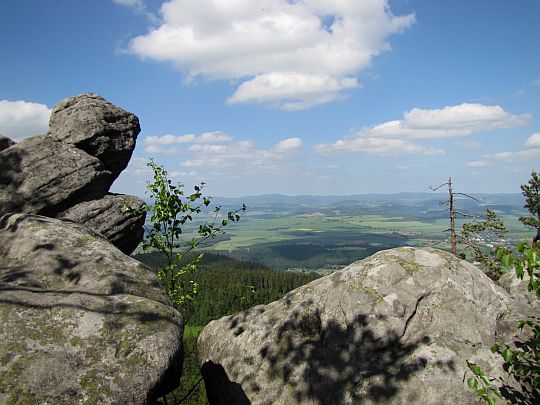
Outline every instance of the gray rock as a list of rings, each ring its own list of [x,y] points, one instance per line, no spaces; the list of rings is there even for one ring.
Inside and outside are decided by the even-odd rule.
[[[0,226],[0,365],[0,395],[7,403],[42,404],[137,404],[152,403],[159,396],[176,386],[181,374],[183,322],[178,312],[172,308],[154,273],[147,267],[120,252],[101,236],[81,225],[35,215],[18,214],[3,217]]]
[[[91,199],[100,198],[106,194],[112,182],[112,173],[104,167],[100,160],[73,146],[54,141],[44,136],[36,136],[22,141],[0,152],[0,216],[9,212],[29,212],[52,216],[79,202]]]
[[[510,299],[503,289],[497,286],[476,267],[447,253],[431,249],[399,248],[382,252],[295,290],[278,301],[214,321],[205,327],[198,341],[199,357],[210,403],[247,404],[344,404],[348,403],[437,404],[477,404],[473,391],[467,388],[464,378],[470,376],[465,360],[478,363],[490,375],[497,378],[507,374],[501,368],[502,358],[489,350],[495,342],[499,318],[508,311]]]
[[[13,145],[17,143],[16,142],[7,137],[4,136],[0,134],[0,151],[1,151],[8,148]]]
[[[85,94],[63,100],[53,108],[48,135],[29,138],[0,152],[0,215],[19,212],[32,213],[53,217],[58,216],[85,224],[107,237],[124,252],[131,253],[143,238],[144,214],[127,214],[119,204],[127,198],[137,207],[143,203],[134,197],[107,197],[101,201],[107,194],[113,182],[129,162],[140,129],[137,117],[113,105],[96,94]],[[12,144],[9,139],[0,137],[0,146]]]
[[[113,181],[126,168],[135,147],[136,139],[140,131],[139,121],[136,116],[108,102],[97,94],[88,93],[64,99],[53,108],[50,119],[48,137],[55,140],[74,145],[101,160],[105,167],[113,173]]]
[[[70,220],[87,226],[103,235],[124,253],[129,254],[133,252],[143,238],[144,232],[143,226],[145,221],[146,213],[126,213],[125,204],[136,210],[141,208],[145,202],[136,197],[116,194],[110,194],[100,199],[80,203],[57,215],[57,218]]]

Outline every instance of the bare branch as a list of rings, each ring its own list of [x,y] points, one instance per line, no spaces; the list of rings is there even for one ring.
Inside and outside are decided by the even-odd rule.
[[[482,216],[475,214],[471,214],[460,212],[462,211],[455,210],[455,213],[460,215],[464,217],[477,218],[482,218]]]
[[[444,186],[448,185],[450,183],[446,182],[434,188],[432,187],[434,186],[430,186],[426,189],[429,189],[433,191],[435,191],[439,189]]]
[[[465,193],[457,192],[452,193],[455,195],[461,195],[469,198],[474,200],[478,202],[482,202],[482,199],[478,199]]]

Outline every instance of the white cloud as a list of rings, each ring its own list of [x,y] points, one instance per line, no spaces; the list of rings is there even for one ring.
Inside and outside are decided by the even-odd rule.
[[[459,105],[445,107],[441,109],[423,109],[415,108],[405,113],[402,120],[389,121],[367,129],[363,129],[364,133],[374,136],[398,138],[419,139],[441,138],[465,136],[477,132],[489,130],[514,127],[526,124],[532,119],[530,114],[513,115],[505,111],[499,106],[491,106],[479,104],[464,103]]]
[[[241,84],[235,92],[227,101],[228,103],[263,102],[269,103],[274,102],[279,108],[289,111],[300,110],[324,103],[330,102],[343,97],[340,91],[359,87],[356,78],[349,78],[337,79],[329,76],[315,75],[309,75],[291,72],[287,73],[273,72],[273,73],[258,75],[254,78]]]
[[[136,176],[142,176],[144,177],[150,175],[153,171],[146,165],[149,161],[145,158],[137,157],[133,157],[129,162],[127,167],[122,174],[132,174]]]
[[[373,57],[390,49],[387,39],[392,34],[401,32],[414,23],[415,15],[393,16],[387,0],[343,0],[332,2],[321,0],[288,1],[282,0],[200,0],[195,3],[190,0],[170,0],[161,6],[162,21],[159,27],[151,29],[147,34],[134,38],[129,45],[129,50],[144,59],[171,62],[184,76],[187,81],[199,77],[207,79],[233,79],[242,81],[233,95],[228,100],[229,104],[246,102],[269,103],[283,109],[296,110],[339,99],[343,91],[358,87],[356,75],[371,64]]]
[[[490,164],[488,161],[484,160],[478,160],[474,161],[471,161],[465,162],[464,166],[471,168],[477,168],[489,166]]]
[[[143,0],[112,0],[114,4],[121,6],[132,8],[136,13],[143,15],[153,24],[159,23],[159,19],[153,14],[147,11],[146,5]]]
[[[535,86],[540,86],[540,77],[536,78],[534,81],[533,79],[532,85]]]
[[[48,122],[50,117],[51,111],[47,106],[42,104],[24,101],[16,101],[0,100],[0,133],[16,141],[18,141],[26,137],[43,134],[47,133],[48,127]]]
[[[188,168],[215,169],[214,175],[218,176],[233,175],[235,171],[242,172],[257,170],[263,170],[267,172],[271,172],[282,169],[286,165],[296,160],[303,153],[303,141],[299,138],[287,138],[267,149],[259,148],[252,140],[240,140],[222,132],[217,131],[204,133],[200,135],[191,134],[185,135],[168,135],[147,137],[145,141],[146,145],[145,153],[170,153],[173,149],[175,154],[181,155],[186,159],[179,163],[179,167]],[[178,150],[173,147],[178,144],[188,144],[182,150]],[[183,173],[193,173],[188,171]]]
[[[446,153],[445,150],[428,147],[410,142],[406,140],[354,136],[356,137],[348,137],[337,141],[333,144],[319,144],[314,146],[313,151],[319,154],[330,154],[342,152],[360,152],[378,155],[385,157],[389,156],[410,155],[423,155],[427,156],[442,155]]]
[[[278,152],[284,152],[295,151],[302,147],[302,140],[299,138],[294,137],[296,138],[289,138],[279,142],[275,147],[274,150]]]
[[[526,146],[533,147],[540,147],[540,132],[536,133],[533,133],[527,140],[525,144]]]
[[[537,161],[540,156],[540,148],[531,148],[531,149],[515,151],[508,151],[500,152],[490,155],[485,155],[481,159],[464,163],[466,167],[475,168],[504,164],[519,164],[526,163],[528,164],[532,161]]]
[[[115,4],[128,7],[132,7],[136,9],[141,9],[141,10],[145,8],[145,6],[142,0],[112,0]]]
[[[354,131],[332,144],[319,144],[314,147],[314,152],[322,154],[329,154],[339,152],[361,152],[386,156],[394,156],[407,154],[426,155],[438,155],[445,154],[444,150],[430,147],[411,141],[452,137],[460,137],[487,130],[512,127],[528,123],[531,118],[531,114],[513,115],[505,111],[499,106],[488,106],[480,104],[463,103],[455,106],[448,106],[441,109],[422,109],[416,108],[404,113],[402,120],[392,120],[373,126]],[[460,146],[471,148],[480,147],[479,142],[462,142]]]
[[[198,172],[196,171],[188,171],[190,172],[184,171],[173,171],[170,173],[170,177],[173,178],[178,178],[193,177],[197,176]]]
[[[148,136],[144,139],[144,143],[151,146],[155,146],[153,148],[147,147],[151,151],[165,150],[165,148],[158,147],[158,145],[184,144],[187,143],[198,143],[221,142],[229,142],[233,140],[233,137],[222,132],[216,131],[211,132],[206,132],[200,135],[189,134],[185,135],[172,135],[152,136]]]

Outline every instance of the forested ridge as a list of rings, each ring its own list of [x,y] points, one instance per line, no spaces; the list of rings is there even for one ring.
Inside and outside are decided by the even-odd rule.
[[[295,272],[275,271],[264,265],[254,262],[235,259],[221,254],[205,253],[198,265],[198,271],[181,276],[184,282],[193,281],[199,285],[199,291],[188,313],[188,324],[203,326],[212,320],[261,304],[265,304],[279,299],[288,292],[315,279],[320,276],[314,273],[307,274]],[[156,252],[133,255],[135,258],[150,267],[155,269],[164,264],[161,254]]]

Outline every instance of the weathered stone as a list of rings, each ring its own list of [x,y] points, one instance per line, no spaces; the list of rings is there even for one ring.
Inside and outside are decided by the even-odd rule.
[[[53,108],[50,119],[48,137],[55,140],[74,145],[101,160],[105,167],[113,173],[113,181],[126,168],[135,147],[136,139],[140,131],[139,121],[136,116],[112,104],[96,94],[89,93],[64,99]]]
[[[1,151],[10,147],[17,143],[16,142],[0,134],[0,151]]]
[[[112,173],[104,167],[100,160],[71,145],[56,142],[44,136],[38,136],[26,139],[0,152],[0,216],[9,212],[29,212],[52,216],[68,207],[84,200],[100,198],[106,194],[112,182]]]
[[[169,301],[154,273],[147,267],[120,252],[101,236],[81,225],[35,215],[18,214],[3,217],[0,226],[0,352],[0,398],[7,403],[42,404],[139,404],[150,403],[177,384],[181,374],[183,322],[178,312],[169,305]]]
[[[143,238],[144,215],[128,213],[117,204],[128,198],[136,208],[143,203],[134,197],[108,197],[100,201],[108,192],[113,182],[129,162],[140,129],[137,117],[108,102],[96,94],[84,94],[63,100],[53,109],[48,135],[29,138],[15,145],[8,138],[0,137],[0,151],[4,144],[11,146],[0,152],[0,215],[19,212],[32,213],[54,217],[59,216],[86,224],[107,237],[124,252],[131,253]]]
[[[501,369],[502,358],[489,350],[495,342],[499,318],[508,311],[510,299],[503,289],[497,286],[476,267],[447,253],[431,249],[399,248],[382,252],[288,293],[283,299],[214,321],[205,327],[198,340],[199,355],[209,399],[213,403],[220,403],[220,398],[227,398],[227,404],[344,404],[348,403],[437,404],[472,404],[477,402],[475,395],[465,384],[464,375],[471,376],[466,360],[478,363],[490,376],[499,377],[507,374]]]
[[[144,201],[132,196],[115,194],[110,194],[98,200],[89,201],[78,204],[59,214],[57,218],[70,220],[88,226],[93,230],[103,235],[124,253],[129,254],[133,252],[143,238],[144,232],[143,226],[145,221],[146,216],[145,212],[126,212],[125,204],[136,210],[140,208],[144,205]]]

